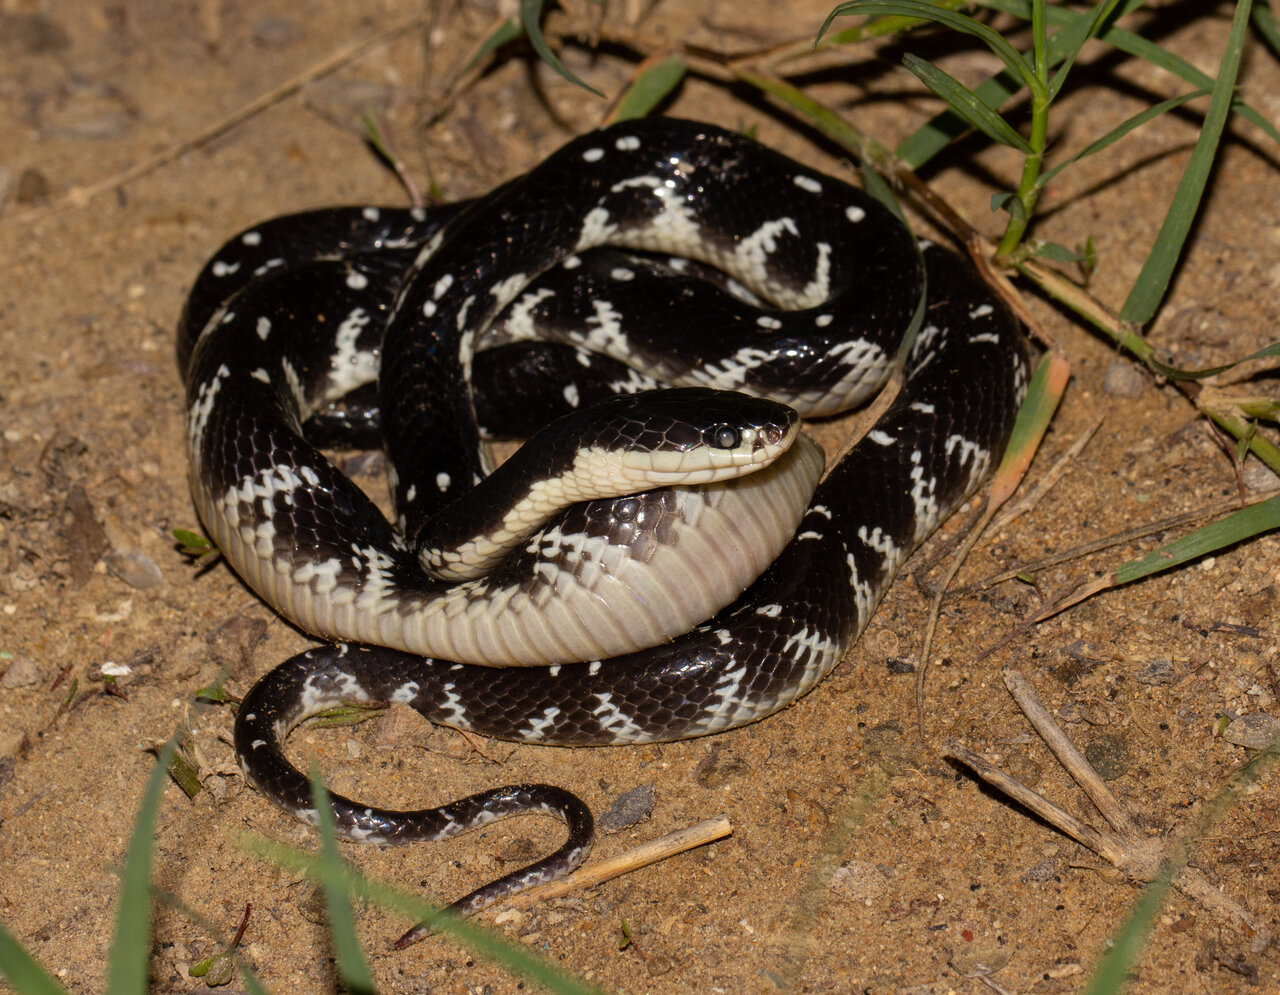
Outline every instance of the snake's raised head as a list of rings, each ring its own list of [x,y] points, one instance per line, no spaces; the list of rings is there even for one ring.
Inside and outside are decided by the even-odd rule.
[[[778,402],[752,397],[738,392],[693,387],[640,392],[611,399],[593,409],[595,419],[590,433],[582,438],[579,466],[587,454],[622,477],[632,479],[643,486],[692,485],[732,478],[766,466],[788,450],[799,432],[800,418],[792,408]]]

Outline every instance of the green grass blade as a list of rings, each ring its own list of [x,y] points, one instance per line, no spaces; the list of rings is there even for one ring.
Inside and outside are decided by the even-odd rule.
[[[1101,959],[1085,995],[1111,995],[1124,989],[1137,962],[1164,897],[1171,883],[1188,864],[1190,846],[1207,836],[1212,828],[1259,778],[1265,768],[1275,761],[1280,743],[1272,742],[1267,749],[1254,756],[1234,776],[1202,809],[1200,816],[1171,851],[1156,877],[1145,889],[1141,898],[1125,922],[1112,938],[1112,944]]]
[[[338,851],[336,830],[328,792],[324,786],[318,767],[313,762],[310,775],[313,806],[318,816],[317,826],[321,843],[320,861],[325,873],[322,879],[327,904],[328,924],[338,968],[347,990],[363,995],[375,995],[376,989],[355,929],[355,922],[350,900],[350,892],[341,886],[345,866]]]
[[[685,77],[687,69],[683,55],[674,53],[642,67],[620,99],[610,117],[612,121],[630,120],[646,116],[673,92]]]
[[[1212,89],[1214,79],[1180,57],[1162,48],[1158,44],[1128,30],[1112,26],[1101,33],[1099,39],[1127,55],[1131,55],[1168,72],[1194,87]],[[1265,132],[1274,141],[1280,144],[1280,131],[1257,110],[1241,100],[1233,103],[1234,111]],[[980,5],[1026,19],[1030,19],[1030,6],[1027,0],[979,0]],[[1046,12],[1050,26],[1062,26],[1066,32],[1080,15],[1060,7],[1049,7]],[[1146,0],[1128,0],[1124,9],[1119,12],[1113,20],[1119,20],[1143,4]],[[1255,15],[1266,6],[1258,4],[1253,7]],[[1051,49],[1059,35],[1050,40]]]
[[[884,17],[826,35],[822,39],[820,44],[815,44],[815,49],[824,49],[835,46],[852,44],[886,36],[903,33],[928,23],[925,19],[917,17]],[[958,9],[969,5],[970,0],[934,0],[934,6],[949,9]]]
[[[967,130],[962,120],[949,111],[936,116],[901,143],[896,154],[911,168],[918,169]],[[1049,24],[1060,29],[1047,40],[1046,59],[1050,66],[1055,65],[1080,48],[1087,37],[1092,21],[1090,13],[1082,14],[1056,7],[1048,7],[1045,13]],[[972,92],[988,106],[999,107],[1021,89],[1022,85],[1015,75],[1006,70],[986,80]],[[984,0],[979,4],[1031,20],[1031,6],[1023,0]],[[1117,20],[1143,4],[1146,0],[1125,0],[1124,5],[1112,18]]]
[[[1197,530],[1138,559],[1121,564],[1115,571],[1116,584],[1124,584],[1230,547],[1260,534],[1280,528],[1280,494],[1267,500],[1243,509]]]
[[[68,995],[67,991],[25,950],[13,935],[0,924],[0,975],[4,976],[15,991],[27,995]]]
[[[1042,189],[1060,172],[1075,162],[1101,151],[1147,122],[1192,100],[1209,94],[1209,89],[1203,89],[1166,100],[1133,116],[1094,142],[1073,154],[1041,175],[1036,186]]]
[[[1094,11],[1084,37],[1075,47],[1070,50],[1049,84],[1049,94],[1051,100],[1057,96],[1066,80],[1083,46],[1084,41],[1096,36],[1102,27],[1110,18],[1120,0],[1105,0],[1095,6]]]
[[[987,26],[959,12],[937,7],[921,0],[848,0],[832,10],[818,33],[819,40],[836,17],[851,14],[883,16],[915,17],[934,22],[979,39],[1013,72],[1022,79],[1023,84],[1035,93],[1043,89],[1028,60],[1002,36]]]
[[[521,24],[514,18],[507,18],[496,27],[482,42],[472,57],[463,68],[463,72],[469,71],[481,61],[505,45],[520,37],[525,33],[522,29]]]
[[[588,84],[565,67],[549,46],[541,29],[541,18],[548,0],[521,0],[520,8],[522,26],[534,50],[543,61],[567,80],[599,97],[604,97],[603,93]]]
[[[1274,10],[1267,4],[1256,4],[1253,9],[1252,14],[1253,27],[1271,49],[1274,55],[1280,56],[1280,28],[1278,28]]]
[[[168,770],[180,735],[184,730],[179,728],[160,751],[136,816],[121,876],[121,886],[117,899],[116,930],[109,959],[107,991],[110,995],[144,995],[148,986],[151,929],[150,898],[150,875],[155,824],[164,787],[168,779]]]
[[[1152,317],[1163,299],[1200,203],[1233,100],[1235,83],[1249,21],[1251,0],[1239,0],[1203,126],[1187,166],[1153,247],[1129,296],[1121,310],[1121,319],[1144,326]]]
[[[908,53],[903,58],[903,64],[928,87],[945,101],[957,115],[998,143],[1017,149],[1028,155],[1032,154],[1032,149],[1025,139],[992,108],[986,104],[971,91],[948,73],[923,59]]]
[[[248,851],[281,867],[302,872],[320,881],[332,880],[351,895],[396,911],[414,922],[425,922],[441,932],[450,934],[474,952],[495,961],[511,972],[563,995],[603,995],[599,989],[581,982],[518,944],[514,944],[475,924],[446,913],[411,894],[364,878],[344,865],[332,866],[319,857],[258,837],[247,837],[242,843]]]

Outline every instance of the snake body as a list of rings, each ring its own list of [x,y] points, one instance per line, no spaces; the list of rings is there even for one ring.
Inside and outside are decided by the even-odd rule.
[[[315,822],[308,784],[283,755],[282,740],[298,721],[336,702],[405,701],[430,719],[510,740],[591,746],[682,739],[734,728],[786,707],[828,674],[852,645],[906,557],[982,482],[1004,445],[1026,383],[1027,361],[1015,321],[963,262],[943,249],[915,241],[895,217],[857,190],[711,125],[654,119],[617,125],[583,136],[486,198],[433,212],[350,209],[277,219],[228,242],[198,278],[179,335],[179,359],[187,373],[193,493],[206,525],[247,581],[305,627],[342,641],[294,657],[254,685],[236,717],[236,749],[250,781],[288,811]],[[497,426],[522,420],[503,380],[511,370],[572,372],[571,382],[544,390],[535,406],[576,408],[594,394],[645,386],[656,373],[683,383],[777,392],[815,413],[845,406],[880,384],[928,279],[925,316],[906,363],[906,386],[877,426],[835,465],[809,498],[820,461],[803,437],[775,467],[725,485],[727,520],[758,513],[738,538],[782,527],[768,555],[742,554],[764,571],[752,583],[729,577],[682,619],[593,648],[593,624],[583,625],[586,653],[553,655],[540,643],[527,660],[497,660],[482,639],[452,654],[391,634],[386,619],[513,614],[548,618],[569,578],[597,572],[612,542],[649,530],[650,547],[671,524],[710,515],[710,502],[666,489],[585,505],[551,522],[487,579],[463,582],[498,588],[497,603],[443,593],[422,578],[409,537],[430,533],[455,484],[482,476],[477,415]],[[455,903],[464,913],[577,865],[590,847],[591,813],[561,789],[515,785],[423,812],[393,812],[332,796],[338,829],[349,838],[388,841],[443,838],[506,815],[551,810],[569,822],[569,839],[556,853]],[[304,417],[376,375],[402,533],[301,438]],[[651,261],[582,266],[580,254],[604,245],[686,257],[722,269],[746,291],[713,291],[705,306],[676,266],[664,289],[623,297]],[[693,313],[699,327],[674,329],[696,354],[626,374],[611,362],[658,356],[668,347],[624,319],[627,309],[651,318]],[[552,347],[509,345],[476,354],[477,343],[496,319],[506,341],[536,335],[549,303],[578,298],[583,317]],[[590,292],[571,291],[575,270],[595,270]],[[747,325],[747,337],[720,346],[726,325]],[[702,567],[696,559],[670,582],[679,585]],[[550,584],[511,579],[529,568]],[[777,386],[768,382],[790,366],[801,371]],[[493,669],[494,661],[552,665]],[[589,387],[587,371],[608,367]]]

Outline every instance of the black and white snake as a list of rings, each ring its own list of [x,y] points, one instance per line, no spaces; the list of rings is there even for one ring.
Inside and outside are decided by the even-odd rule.
[[[574,140],[529,172],[476,201],[428,211],[344,208],[272,220],[233,238],[202,271],[184,313],[177,350],[187,383],[191,487],[205,526],[241,576],[286,617],[334,642],[286,661],[252,688],[236,715],[236,751],[250,781],[288,811],[315,822],[308,784],[281,752],[286,733],[307,715],[350,700],[406,702],[430,719],[506,739],[560,745],[624,744],[690,738],[750,723],[795,701],[834,668],[858,636],[904,560],[982,480],[1000,455],[1026,384],[1027,362],[1016,322],[957,256],[915,239],[891,213],[860,191],[712,125],[658,118],[614,125]],[[591,813],[566,791],[536,785],[508,787],[419,813],[380,811],[334,795],[335,821],[345,837],[387,842],[442,838],[513,813],[551,811],[569,822],[569,840],[554,854],[455,903],[465,913],[578,865],[591,845]],[[706,488],[654,488],[555,510],[571,465],[590,477],[617,435],[652,440],[667,433],[681,453],[722,449],[728,463],[753,461],[770,440],[769,468]],[[539,512],[533,518],[469,491],[485,475],[479,425],[496,434],[515,433],[604,396],[653,386],[653,377],[694,386],[678,416],[661,410],[661,394],[620,401],[630,428],[593,443],[533,441],[495,490]],[[813,415],[840,410],[874,392],[887,376],[927,281],[926,303],[903,390],[877,426],[816,486],[822,458],[779,406],[708,388],[774,395]],[[350,423],[324,405],[375,380],[400,529],[302,437],[306,417],[315,438],[359,437],[363,410]],[[717,289],[696,277],[707,265],[727,274]],[[470,562],[495,560],[493,571],[471,579]],[[556,325],[560,344],[529,343]],[[577,415],[576,440],[592,421]]]

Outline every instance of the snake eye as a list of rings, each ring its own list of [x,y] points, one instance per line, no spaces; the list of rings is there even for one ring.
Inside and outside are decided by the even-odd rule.
[[[741,433],[738,429],[728,425],[722,425],[711,430],[709,434],[711,442],[715,447],[726,450],[734,449],[738,447],[741,441]]]

